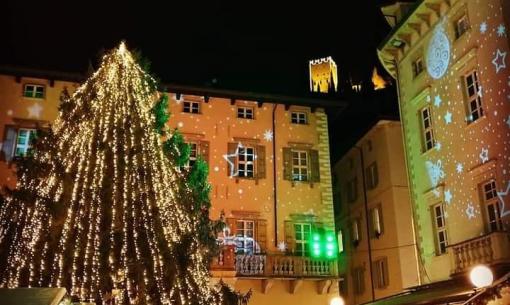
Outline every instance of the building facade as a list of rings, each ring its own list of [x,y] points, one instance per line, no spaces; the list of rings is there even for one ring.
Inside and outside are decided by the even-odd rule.
[[[382,9],[386,16],[395,16],[394,29],[379,48],[379,58],[389,73],[398,80],[399,102],[415,225],[419,250],[421,280],[423,284],[443,283],[442,287],[451,286],[459,291],[443,292],[442,297],[463,295],[466,299],[472,292],[472,285],[466,281],[468,272],[477,264],[490,265],[496,278],[509,270],[510,254],[508,229],[510,217],[510,167],[508,163],[510,143],[510,71],[508,67],[510,6],[509,1],[491,0],[420,0],[411,5],[393,4]]]
[[[409,287],[416,286],[420,283],[417,260],[417,251],[414,235],[411,206],[408,188],[400,121],[380,120],[333,166],[335,200],[337,201],[336,219],[340,249],[339,264],[339,273],[341,277],[340,292],[347,304],[367,304],[400,293]]]
[[[218,219],[223,212],[228,226],[219,237],[222,247],[221,255],[213,261],[212,270],[214,280],[222,279],[241,292],[254,291],[250,304],[273,304],[282,303],[305,304],[329,304],[329,300],[338,294],[336,261],[332,259],[311,258],[310,240],[312,232],[334,232],[333,206],[327,121],[324,106],[341,106],[343,102],[317,101],[250,94],[238,92],[168,85],[169,107],[171,114],[168,129],[171,133],[177,127],[191,147],[190,167],[199,156],[209,164],[209,181],[212,187],[210,196],[212,201],[211,218]],[[12,69],[0,74],[0,132],[2,136],[2,151],[0,165],[0,184],[15,187],[15,178],[12,160],[26,154],[37,129],[48,127],[58,114],[59,97],[64,87],[71,92],[79,86],[80,76]]]

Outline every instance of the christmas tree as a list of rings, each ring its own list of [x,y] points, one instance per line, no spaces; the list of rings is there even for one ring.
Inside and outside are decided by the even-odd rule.
[[[189,170],[179,170],[190,153],[177,131],[165,141],[165,126],[168,119],[166,96],[157,92],[157,82],[141,68],[122,42],[118,48],[105,55],[98,70],[70,96],[64,91],[61,98],[60,113],[52,128],[40,134],[33,151],[18,167],[18,188],[8,193],[0,208],[0,282],[3,287],[65,287],[74,300],[116,304],[229,304],[245,303],[248,297],[239,295],[224,285],[211,286],[207,268],[215,245],[213,226],[209,220],[209,186],[207,182],[207,166],[201,159]]]

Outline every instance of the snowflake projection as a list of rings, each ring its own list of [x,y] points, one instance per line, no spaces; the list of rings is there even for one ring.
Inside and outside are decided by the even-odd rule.
[[[430,42],[427,51],[427,59],[426,59],[428,74],[434,79],[440,79],[447,71],[450,59],[450,53],[451,53],[449,40],[443,28],[439,27],[440,28],[436,29]]]
[[[457,173],[459,173],[459,174],[463,172],[463,165],[461,163],[457,163],[456,168]]]
[[[445,191],[444,195],[445,199],[445,201],[449,206],[451,203],[452,197],[453,197],[451,192],[449,189]]]
[[[486,22],[482,22],[480,25],[480,33],[485,34],[487,30],[488,26],[487,28],[487,24]]]
[[[481,153],[480,152],[479,157],[482,163],[484,163],[488,161],[489,159],[489,152],[487,148],[482,148]]]
[[[285,252],[287,249],[287,245],[284,241],[280,241],[282,242],[279,242],[277,247],[280,252]]]
[[[496,55],[492,61],[493,65],[495,66],[496,72],[497,73],[499,73],[501,69],[507,68],[506,67],[506,65],[505,60],[507,52],[501,52],[501,50],[497,48]]]
[[[444,117],[445,123],[448,124],[452,123],[452,113],[448,111],[447,111],[445,116]]]
[[[29,107],[27,107],[28,115],[29,118],[40,118],[43,107],[38,103],[36,103]]]
[[[442,147],[440,142],[437,141],[435,145],[435,147],[436,151],[440,151]]]
[[[507,186],[504,192],[497,192],[499,199],[501,218],[502,218],[510,214],[510,209],[507,208],[505,202],[505,198],[509,195],[510,189],[510,180],[507,184]]]
[[[435,187],[438,185],[439,181],[445,177],[445,173],[444,173],[441,160],[437,160],[435,164],[431,161],[426,161],[426,166],[430,181],[432,186]]]
[[[467,208],[466,208],[465,212],[469,220],[470,219],[471,219],[475,217],[475,211],[474,207],[472,203],[469,203]]]
[[[266,142],[271,142],[273,139],[273,132],[270,130],[266,130],[264,133],[263,138],[264,136],[264,140],[268,141]]]
[[[506,35],[506,27],[502,24],[500,24],[497,28],[497,33],[498,37],[502,37]]]
[[[434,104],[437,108],[438,107],[441,105],[442,101],[441,97],[438,95],[436,95],[434,99]]]

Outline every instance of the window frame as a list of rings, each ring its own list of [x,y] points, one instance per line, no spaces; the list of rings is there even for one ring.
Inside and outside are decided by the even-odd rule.
[[[386,288],[389,284],[388,263],[387,258],[382,258],[374,261],[375,273],[374,284],[375,288],[382,289]]]
[[[469,18],[466,12],[465,11],[460,17],[456,18],[454,22],[454,26],[455,40],[456,40],[460,39],[463,35],[469,31],[471,27]],[[463,26],[461,28],[460,24],[461,25]]]
[[[446,220],[444,212],[444,207],[442,202],[436,204],[431,207],[433,208],[432,215],[433,225],[436,244],[436,255],[440,256],[447,253],[448,243],[448,236],[446,224]],[[442,226],[438,226],[438,222],[439,218],[441,220]],[[439,208],[440,214],[437,213]],[[444,239],[441,241],[441,237]]]
[[[481,191],[482,195],[482,203],[484,207],[485,217],[484,221],[485,221],[488,232],[497,232],[503,230],[503,223],[501,217],[499,198],[497,194],[496,182],[493,178],[480,184]],[[487,186],[491,186],[488,190]],[[491,219],[492,216],[495,219]]]
[[[422,74],[425,69],[423,56],[419,56],[414,60],[412,62],[412,69],[413,79],[416,78]],[[420,63],[419,65],[417,64]]]
[[[466,109],[467,113],[468,121],[468,125],[484,117],[485,113],[483,107],[483,103],[482,98],[479,93],[480,87],[481,87],[478,75],[477,69],[473,69],[463,75],[463,83]],[[474,88],[473,94],[470,94],[470,88]],[[468,79],[472,79],[471,85],[469,84]],[[476,113],[476,118],[474,117],[473,113]],[[475,107],[472,106],[474,102]]]
[[[378,185],[379,180],[378,179],[378,172],[377,163],[378,162],[374,161],[365,169],[366,174],[367,190],[371,190],[375,189]]]
[[[434,130],[432,117],[431,108],[429,104],[419,110],[420,116],[420,122],[422,133],[421,131],[422,145],[422,151],[425,152],[429,151],[434,148],[436,143],[434,134]],[[427,117],[425,117],[424,113],[427,113]],[[430,139],[426,138],[430,135]]]
[[[26,98],[41,99],[45,99],[46,95],[46,87],[45,85],[30,83],[25,83],[23,87],[23,97]],[[37,88],[42,88],[42,95],[40,96],[36,95],[38,94]],[[32,91],[28,91],[27,88],[28,87],[33,87],[33,89]],[[31,92],[31,94],[27,96],[27,92]]]
[[[236,157],[237,177],[251,179],[256,177],[256,153],[257,151],[255,146],[251,146],[247,145],[248,146],[239,147],[238,153]],[[247,152],[251,150],[251,154]],[[251,165],[251,171],[249,168]],[[248,175],[249,172],[252,175]],[[251,157],[251,160],[248,158]]]
[[[295,251],[294,251],[296,256],[300,256],[307,257],[310,255],[310,248],[309,241],[311,237],[312,231],[312,224],[307,222],[294,222],[293,225],[294,229]],[[301,234],[302,239],[298,239],[297,233]],[[304,233],[308,233],[308,237],[306,238]],[[305,231],[305,227],[308,227],[308,231]],[[295,228],[299,227],[300,229],[299,231]]]
[[[15,142],[13,146],[13,150],[11,154],[12,158],[21,157],[25,157],[32,146],[31,143],[34,138],[37,134],[37,129],[33,128],[29,128],[21,127],[16,129],[16,135]],[[19,141],[20,133],[21,131],[25,131],[28,132],[28,137],[27,135],[26,143],[20,145]],[[22,154],[18,154],[17,150],[18,150],[19,146],[21,146],[23,150],[24,150]]]
[[[237,106],[237,118],[244,119],[254,120],[255,118],[255,111],[254,107],[250,106]],[[248,110],[252,112],[250,113],[252,114],[248,115]]]
[[[382,209],[381,205],[378,205],[377,207],[371,208],[369,213],[370,217],[372,238],[377,238],[377,239],[384,233],[384,229],[382,213]]]
[[[292,124],[303,125],[307,125],[308,123],[308,113],[304,111],[291,111],[291,122]]]
[[[361,231],[361,219],[359,218],[354,218],[351,225],[352,234],[351,235],[352,239],[351,240],[355,248],[356,247],[359,245],[359,244],[362,238]]]
[[[364,276],[364,268],[362,267],[355,267],[352,272],[353,278],[353,291],[355,295],[361,295],[363,294],[365,289]]]
[[[297,182],[305,182],[310,180],[310,166],[309,153],[307,150],[299,149],[291,149],[292,162],[292,181]],[[298,164],[295,164],[294,160],[297,160]],[[297,158],[295,158],[295,154],[297,154]],[[304,166],[302,163],[304,160]],[[302,157],[304,153],[304,158]],[[297,174],[296,172],[297,169]]]
[[[236,254],[242,253],[243,254],[254,254],[256,250],[256,242],[255,238],[256,230],[256,221],[251,219],[236,219],[236,229],[235,236],[236,240],[235,241],[236,251],[235,249]],[[251,246],[247,246],[247,242],[250,242],[248,238],[251,238]],[[251,224],[251,228],[248,227],[248,224]],[[251,232],[251,237],[249,235],[249,232]]]
[[[195,114],[201,114],[201,102],[199,101],[191,101],[187,100],[182,102],[183,104],[183,108],[182,112],[184,113]],[[193,106],[196,105],[196,107]]]

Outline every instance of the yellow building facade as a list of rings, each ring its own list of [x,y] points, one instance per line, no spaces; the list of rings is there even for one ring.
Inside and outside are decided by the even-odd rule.
[[[380,120],[333,166],[335,197],[338,201],[336,219],[341,253],[339,257],[339,272],[341,279],[340,292],[347,304],[367,304],[403,292],[406,288],[416,286],[420,284],[417,259],[417,250],[413,232],[412,215],[402,141],[401,124],[397,121]]]
[[[239,291],[246,292],[251,289],[253,293],[250,304],[329,304],[330,299],[338,295],[337,278],[337,264],[334,259],[311,259],[309,240],[311,233],[317,229],[334,232],[334,224],[327,119],[324,107],[343,105],[324,100],[311,100],[171,85],[167,85],[171,116],[167,130],[178,128],[191,148],[190,164],[200,156],[208,163],[212,205],[210,217],[217,220],[223,211],[228,226],[219,237],[222,247],[220,256],[213,261],[212,269],[213,281],[223,280]],[[15,187],[13,159],[24,155],[30,147],[30,140],[37,128],[47,128],[58,114],[59,96],[64,88],[72,92],[84,78],[78,75],[4,68],[0,74],[0,132],[2,139],[0,162],[0,184]]]
[[[380,61],[397,81],[405,151],[418,246],[421,281],[431,289],[452,288],[438,295],[445,298],[467,298],[472,292],[472,287],[467,278],[468,273],[477,263],[491,266],[496,278],[509,271],[510,249],[508,230],[510,217],[510,167],[508,163],[510,142],[510,71],[508,67],[510,6],[509,1],[491,0],[420,0],[411,5],[394,4],[383,8],[384,15],[396,17],[393,30],[378,50]],[[431,297],[427,300],[432,303],[438,300]]]

